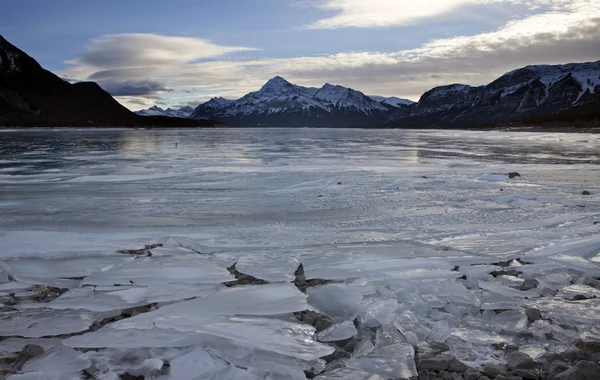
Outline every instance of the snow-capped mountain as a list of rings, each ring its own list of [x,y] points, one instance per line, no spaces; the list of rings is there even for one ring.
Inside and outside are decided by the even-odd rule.
[[[225,109],[233,104],[235,102],[232,100],[226,99],[222,97],[213,97],[208,101],[200,105],[193,110],[189,116],[189,118],[194,119],[211,119],[212,116],[218,112]]]
[[[476,87],[458,84],[433,88],[422,96],[419,101],[392,114],[394,126],[455,126],[486,125],[523,120],[550,119],[560,115],[575,114],[588,115],[592,113],[598,114],[600,109],[600,61],[584,63],[574,63],[562,65],[541,65],[529,66],[509,72],[487,85]]]
[[[191,115],[194,110],[192,107],[188,106],[182,107],[178,109],[167,108],[166,110],[159,107],[155,105],[155,106],[151,107],[147,109],[136,111],[135,113],[142,116],[162,116],[180,118],[187,118]]]
[[[327,126],[331,127],[346,126],[361,126],[384,121],[392,106],[387,106],[365,95],[361,92],[345,87],[327,84],[320,88],[314,88],[299,86],[291,83],[281,77],[277,76],[269,80],[260,90],[250,93],[235,101],[218,102],[214,99],[197,107],[190,118],[206,118],[215,119],[232,126]]]
[[[402,108],[409,105],[413,104],[416,102],[406,99],[404,99],[396,97],[386,97],[373,95],[369,95],[370,98],[386,106],[389,106],[397,108]]]

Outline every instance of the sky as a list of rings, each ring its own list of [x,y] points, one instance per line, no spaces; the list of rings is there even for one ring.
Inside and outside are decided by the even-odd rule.
[[[270,78],[279,75],[296,84],[318,87],[328,83],[350,87],[370,95],[395,96],[415,100],[432,87],[456,83],[475,85],[487,84],[504,73],[525,65],[596,61],[600,59],[600,0],[171,0],[114,0],[92,1],[70,0],[2,0],[0,34],[33,57],[45,68],[70,81],[91,80],[97,82],[120,102],[134,111],[157,104],[161,107],[195,106],[215,96],[235,99],[258,89]]]

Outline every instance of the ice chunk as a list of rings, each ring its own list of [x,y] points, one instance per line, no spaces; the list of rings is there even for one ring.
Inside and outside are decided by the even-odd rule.
[[[308,303],[315,307],[335,320],[350,320],[355,318],[360,312],[362,308],[361,302],[363,297],[362,295],[347,285],[339,284],[330,284],[307,289],[308,296],[307,299]]]
[[[425,326],[415,314],[412,311],[406,310],[399,314],[394,321],[393,324],[398,330],[408,338],[409,338],[409,335],[414,335],[418,339],[417,343],[420,342],[424,341],[430,332],[430,329]]]
[[[0,353],[11,353],[20,352],[25,346],[29,344],[33,344],[38,345],[42,347],[46,350],[49,350],[61,344],[62,339],[58,338],[41,338],[37,339],[11,338],[0,341]]]
[[[473,266],[463,266],[459,267],[459,271],[469,278],[480,280],[488,279],[491,277],[489,273],[502,269],[501,267],[493,265],[475,265]]]
[[[24,304],[23,307],[28,308],[43,308],[43,307],[55,309],[83,309],[100,312],[125,309],[150,303],[148,300],[148,288],[124,287],[114,287],[112,291],[106,291],[98,290],[93,287],[85,287],[81,288],[72,289],[47,304],[37,303]]]
[[[387,300],[383,300],[375,299],[365,305],[364,320],[373,319],[377,321],[382,325],[388,325],[392,323],[395,318],[396,311],[399,306],[397,301],[393,299]]]
[[[509,342],[505,338],[495,333],[483,331],[477,329],[467,328],[457,328],[453,330],[452,335],[457,337],[468,343],[472,343],[478,345],[490,345],[496,343],[504,343]]]
[[[479,280],[478,283],[481,288],[500,295],[508,297],[518,297],[522,298],[529,297],[527,298],[535,297],[539,296],[539,292],[533,291],[521,291],[517,289],[511,288],[496,281],[485,281]]]
[[[349,368],[340,368],[335,370],[319,375],[313,379],[318,380],[384,380],[389,377],[384,377],[363,371]]]
[[[557,272],[553,273],[550,273],[546,275],[542,276],[536,277],[536,279],[539,283],[538,287],[543,287],[548,288],[554,290],[558,290],[571,284],[572,276],[567,273],[563,272]]]
[[[306,296],[291,284],[268,284],[262,285],[226,288],[202,298],[180,302],[162,307],[154,312],[137,316],[128,320],[133,323],[139,320],[155,320],[160,317],[169,318],[190,318],[203,316],[226,315],[274,315],[304,310],[307,308]]]
[[[58,374],[63,378],[67,378],[73,375],[78,375],[80,371],[90,367],[92,363],[88,356],[85,354],[68,347],[60,345],[50,351],[45,355],[41,357],[35,358],[26,362],[22,369],[23,373],[32,372],[39,372],[51,375]]]
[[[384,379],[395,378],[406,379],[418,376],[414,359],[415,355],[414,350],[412,345],[405,343],[399,343],[394,345],[378,348],[364,356],[351,358],[346,363],[347,367],[379,376]]]
[[[317,334],[317,339],[322,342],[329,342],[345,340],[350,338],[358,334],[357,330],[352,321],[345,321],[340,323],[333,325]]]
[[[560,290],[557,294],[557,297],[573,300],[578,296],[583,296],[587,298],[600,298],[600,290],[587,285],[569,285]]]
[[[494,317],[493,322],[494,327],[498,330],[504,330],[508,331],[517,332],[523,331],[527,329],[527,317],[523,310],[508,310],[502,312],[498,314]]]
[[[103,272],[93,274],[84,279],[84,284],[111,286],[115,284],[127,285],[131,284],[144,286],[151,285],[159,285],[172,283],[197,284],[213,284],[234,280],[224,267],[219,266],[203,256],[195,254],[189,255],[142,258],[126,263]]]
[[[31,289],[35,286],[32,285],[13,281],[14,282],[9,282],[1,284],[0,285],[0,292],[11,292],[18,291],[26,289]]]
[[[73,347],[82,348],[92,348],[115,347],[125,348],[146,347],[180,347],[194,345],[207,345],[214,341],[216,337],[223,338],[245,347],[252,347],[304,360],[314,360],[327,355],[333,352],[333,348],[326,346],[314,341],[314,327],[307,325],[288,322],[276,319],[260,318],[216,317],[195,317],[181,318],[161,318],[149,326],[132,328],[129,323],[123,324],[126,320],[113,323],[93,332],[78,336],[74,336],[64,340],[63,344]]]
[[[446,341],[450,337],[452,333],[452,329],[450,327],[449,323],[445,320],[440,320],[434,324],[426,339],[429,342],[438,342],[442,343]]]
[[[24,310],[16,312],[6,313],[0,317],[0,336],[15,336],[35,338],[70,334],[87,330],[96,321],[96,315],[92,313],[79,311],[67,310],[35,309],[30,310]]]

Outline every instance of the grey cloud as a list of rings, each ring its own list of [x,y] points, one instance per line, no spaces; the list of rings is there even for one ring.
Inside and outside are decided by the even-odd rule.
[[[316,70],[299,69],[282,74],[292,76],[298,81],[303,80],[314,82],[333,81],[352,86],[358,89],[372,93],[395,94],[416,98],[432,87],[454,83],[463,83],[473,85],[487,84],[509,70],[532,64],[555,64],[571,62],[596,61],[600,59],[600,18],[596,18],[589,24],[572,28],[562,34],[540,33],[527,38],[513,38],[501,43],[489,43],[483,46],[477,43],[468,44],[443,57],[433,57],[423,56],[413,61],[398,60],[393,64],[367,64],[353,68],[338,70],[334,67],[329,69],[321,67]]]
[[[139,96],[148,97],[156,94],[160,92],[174,91],[171,89],[166,87],[165,84],[154,80],[139,80],[137,81],[119,81],[99,82],[102,88],[103,88],[113,96]]]

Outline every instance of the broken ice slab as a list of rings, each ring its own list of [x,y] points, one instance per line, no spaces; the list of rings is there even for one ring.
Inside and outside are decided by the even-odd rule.
[[[341,368],[319,375],[314,378],[316,380],[384,380],[388,377],[384,377],[363,371],[349,368]]]
[[[110,286],[115,284],[126,285],[132,284],[145,286],[150,285],[159,285],[173,283],[198,284],[209,284],[220,283],[233,280],[233,278],[225,268],[213,263],[209,258],[195,254],[190,255],[159,257],[145,257],[123,264],[102,272],[93,274],[85,278],[82,284]]]
[[[378,321],[382,325],[388,325],[392,323],[395,317],[395,313],[399,306],[398,302],[394,299],[382,300],[378,299],[374,299],[364,305],[364,310],[363,319],[367,321],[371,319]]]
[[[194,345],[210,346],[217,338],[224,338],[242,347],[255,348],[305,360],[314,360],[327,355],[333,352],[333,348],[317,342],[313,339],[315,330],[313,326],[266,318],[252,318],[205,316],[206,317],[170,318],[166,317],[158,319],[148,326],[133,327],[129,324],[123,324],[124,320],[110,324],[94,332],[72,337],[64,340],[63,344],[71,347],[82,348],[104,348],[108,347],[121,348],[150,347],[180,347]]]
[[[481,302],[480,308],[483,310],[514,309],[519,309],[524,301],[520,298],[507,296],[487,291],[485,291],[480,294]]]
[[[352,321],[345,321],[340,323],[333,325],[317,334],[317,339],[321,342],[332,342],[345,340],[350,338],[358,334],[358,332]]]
[[[79,376],[81,370],[89,368],[92,364],[92,362],[87,355],[66,346],[61,345],[54,348],[42,356],[32,359],[25,363],[21,371],[24,373],[43,373],[53,377],[59,374],[58,378],[66,379],[75,375]]]
[[[579,270],[586,274],[588,276],[592,276],[592,277],[600,275],[600,265],[597,264],[583,257],[570,255],[561,254],[559,255],[549,257],[550,260],[553,260],[564,266]]]
[[[600,290],[587,285],[570,285],[563,288],[558,292],[556,296],[562,298],[571,300],[582,297],[587,298],[600,298]]]
[[[507,339],[497,334],[492,332],[488,332],[470,328],[454,328],[452,334],[452,335],[459,338],[468,343],[471,343],[477,345],[490,345],[496,343],[506,343],[509,341]]]
[[[22,338],[8,338],[0,341],[0,354],[7,353],[13,353],[20,352],[26,345],[31,344],[38,345],[42,347],[47,351],[61,344],[62,339],[58,338],[28,338],[30,339]]]
[[[480,280],[488,279],[491,277],[490,273],[499,270],[503,268],[493,265],[474,265],[472,266],[463,266],[459,267],[459,272],[463,274],[469,278]]]
[[[557,272],[551,273],[541,276],[536,277],[536,279],[539,283],[538,288],[546,288],[554,290],[558,290],[564,287],[571,285],[574,276],[569,274],[565,272]]]
[[[134,258],[121,255],[113,255],[109,256],[71,258],[47,259],[32,258],[11,260],[5,262],[6,268],[16,280],[36,285],[42,285],[59,287],[64,288],[70,288],[78,285],[80,281],[73,280],[73,279],[87,276],[98,272],[105,271],[119,265],[133,260]]]
[[[379,376],[384,379],[394,378],[395,379],[407,379],[418,376],[415,363],[415,355],[413,345],[406,343],[398,343],[390,346],[377,348],[370,353],[364,356],[349,359],[346,363],[346,367]]]
[[[594,325],[600,323],[600,299],[592,299],[580,301],[569,301],[558,298],[550,298],[546,297],[537,299],[531,302],[531,306],[539,309],[544,317],[553,321],[558,324],[563,324],[569,326],[573,326],[578,324],[587,325]]]
[[[502,331],[503,330],[512,332],[516,332],[525,331],[527,328],[527,317],[522,309],[520,310],[509,310],[501,312],[494,316],[492,323],[493,327],[498,331]]]
[[[205,297],[176,303],[164,306],[153,312],[139,315],[120,322],[137,327],[138,323],[147,324],[159,318],[192,318],[206,316],[231,315],[276,315],[305,310],[307,306],[306,296],[291,284],[268,284],[264,285],[247,286],[222,289]]]
[[[411,341],[415,346],[419,342],[425,341],[430,332],[430,329],[424,325],[416,314],[409,310],[406,310],[401,313],[397,315],[393,323],[394,326]],[[417,342],[412,342],[409,336],[414,336],[418,339]]]
[[[15,291],[19,291],[27,289],[31,289],[35,286],[32,285],[19,282],[12,281],[6,283],[0,284],[0,292],[4,292],[11,293]]]
[[[489,280],[491,281],[487,281],[479,280],[478,283],[479,287],[494,293],[500,295],[507,297],[512,297],[531,298],[539,296],[539,292],[535,291],[536,290],[524,291],[518,290],[505,285],[494,279]]]
[[[22,307],[29,308],[72,309],[82,309],[100,312],[125,309],[150,303],[148,300],[148,289],[144,287],[115,287],[109,291],[102,291],[98,290],[93,287],[84,287],[70,290],[48,303],[33,303],[23,304]]]
[[[426,338],[426,342],[435,342],[444,343],[452,334],[452,330],[449,324],[446,320],[440,320],[434,324],[432,328]]]
[[[55,336],[75,333],[87,330],[99,317],[97,314],[76,310],[28,309],[23,310],[4,313],[0,317],[0,336],[11,337],[26,337],[35,338]]]
[[[363,296],[352,287],[344,284],[328,284],[326,285],[314,287],[307,290],[308,295],[307,299],[308,303],[334,319],[334,321],[352,320],[360,313],[363,307],[362,302]]]

